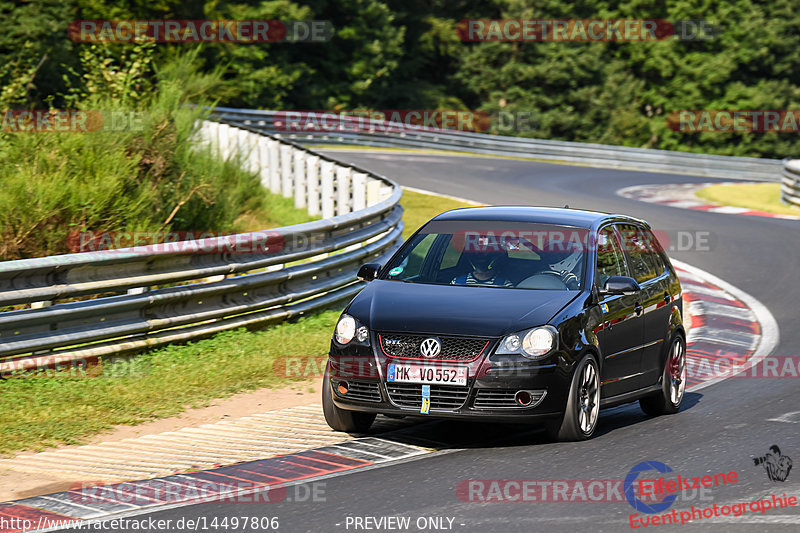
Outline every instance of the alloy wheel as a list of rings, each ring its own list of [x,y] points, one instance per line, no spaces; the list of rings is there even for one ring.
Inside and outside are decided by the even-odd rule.
[[[668,362],[668,371],[670,382],[670,388],[669,392],[671,401],[673,405],[678,405],[681,401],[685,391],[687,370],[686,365],[685,349],[679,340],[674,341]]]
[[[599,390],[598,375],[596,369],[593,364],[588,363],[584,365],[581,375],[578,393],[578,423],[581,430],[585,435],[591,433],[596,423],[599,413]]]

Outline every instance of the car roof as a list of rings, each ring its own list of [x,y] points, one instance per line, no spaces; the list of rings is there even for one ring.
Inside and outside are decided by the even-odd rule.
[[[647,225],[645,221],[630,216],[567,208],[538,207],[528,206],[485,206],[477,207],[459,208],[442,213],[431,219],[439,221],[486,221],[525,222],[566,225],[576,227],[590,228],[598,226],[603,222],[635,222]]]

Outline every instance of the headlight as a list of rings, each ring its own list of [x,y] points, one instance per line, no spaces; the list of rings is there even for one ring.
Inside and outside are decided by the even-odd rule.
[[[343,344],[347,344],[354,338],[356,331],[356,321],[352,316],[344,314],[340,318],[335,329],[335,338],[338,343]]]
[[[369,337],[369,332],[368,328],[362,325],[352,316],[344,314],[340,318],[336,325],[334,338],[338,344],[345,345],[351,342],[355,339],[357,342],[367,346],[370,344]]]
[[[529,358],[540,358],[550,353],[556,347],[557,339],[557,332],[555,328],[551,326],[542,326],[533,329],[509,335],[502,340],[495,353],[500,354],[519,354]]]
[[[522,343],[522,350],[523,354],[532,357],[537,357],[545,355],[551,351],[555,343],[555,332],[549,328],[541,327],[529,331],[525,336]]]

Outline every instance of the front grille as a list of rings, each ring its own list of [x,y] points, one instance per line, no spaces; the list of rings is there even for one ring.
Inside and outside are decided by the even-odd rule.
[[[343,395],[338,391],[338,385],[339,381],[334,381],[333,388],[338,396],[354,400],[361,401],[380,402],[382,399],[378,382],[371,382],[351,381],[347,380],[348,388],[347,394]]]
[[[472,406],[477,409],[516,408],[532,408],[537,406],[544,398],[546,394],[546,390],[527,390],[531,395],[532,401],[530,405],[526,406],[522,406],[516,403],[515,398],[515,394],[519,391],[516,389],[512,390],[500,389],[479,389]]]
[[[379,337],[382,349],[389,357],[434,360],[471,361],[477,358],[490,343],[490,339],[452,336],[437,336],[442,345],[440,353],[435,357],[425,358],[421,355],[420,348],[421,342],[433,336],[429,335],[381,334]]]
[[[460,408],[465,402],[469,392],[469,388],[460,386],[430,385],[430,409],[453,410]],[[387,390],[390,398],[397,405],[403,407],[408,407],[417,409],[421,408],[422,398],[422,384],[398,383],[387,383]]]

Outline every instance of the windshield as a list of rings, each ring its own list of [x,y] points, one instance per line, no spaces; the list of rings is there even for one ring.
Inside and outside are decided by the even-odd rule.
[[[580,290],[583,286],[586,258],[588,229],[546,224],[489,222],[433,221],[426,225],[401,249],[384,271],[382,279],[428,284],[477,286],[481,287],[552,290]]]

